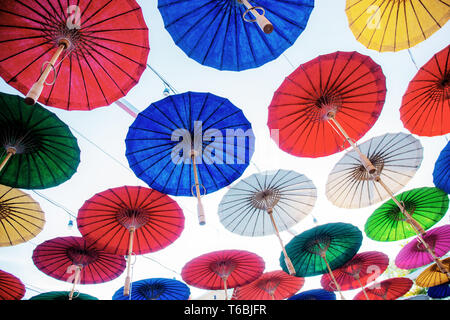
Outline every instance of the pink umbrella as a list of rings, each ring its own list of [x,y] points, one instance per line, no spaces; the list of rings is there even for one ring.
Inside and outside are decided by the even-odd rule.
[[[411,269],[423,266],[435,261],[434,257],[425,249],[423,244],[419,242],[417,237],[402,248],[395,259],[396,266],[402,269]],[[450,225],[446,225],[427,230],[426,234],[422,236],[425,241],[433,251],[436,257],[441,257],[447,253],[450,249]]]

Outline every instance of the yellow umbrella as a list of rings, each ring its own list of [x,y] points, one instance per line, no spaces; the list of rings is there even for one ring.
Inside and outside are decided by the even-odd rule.
[[[415,282],[418,286],[422,287],[427,288],[439,285],[450,281],[450,277],[445,273],[442,272],[439,267],[436,263],[434,263],[422,272],[417,278]],[[450,268],[450,257],[442,260],[442,264],[448,269]]]
[[[346,0],[346,10],[349,26],[356,39],[366,47],[380,52],[393,51],[398,51],[410,48],[425,40],[442,27],[450,19],[450,9],[448,1],[436,0],[404,0],[400,1],[386,0]]]
[[[27,241],[35,237],[42,230],[45,223],[44,213],[37,202],[35,201],[27,194],[18,189],[0,185],[0,247],[13,246]]]

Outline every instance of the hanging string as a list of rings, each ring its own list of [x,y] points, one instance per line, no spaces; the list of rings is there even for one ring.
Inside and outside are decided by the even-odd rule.
[[[292,63],[288,58],[286,55],[287,54],[282,53],[284,54],[282,54],[286,60],[291,66],[294,70],[295,68],[295,67]]]
[[[163,82],[167,89],[168,89],[174,93],[174,94],[178,94],[177,90],[171,85],[151,66],[147,63],[147,67]]]
[[[409,54],[411,60],[415,66],[418,71],[419,69],[419,68],[415,61],[413,56],[409,48],[407,50]]]

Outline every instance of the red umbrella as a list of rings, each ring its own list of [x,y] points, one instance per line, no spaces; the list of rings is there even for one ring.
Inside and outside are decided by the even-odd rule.
[[[303,287],[305,280],[301,277],[292,276],[281,270],[277,270],[264,273],[264,274],[254,281],[244,286],[241,286],[235,289],[233,296],[233,300],[281,300],[289,297],[296,293]]]
[[[180,235],[184,228],[185,219],[182,211],[178,204],[168,196],[153,189],[136,186],[123,186],[117,188],[109,189],[95,195],[84,203],[78,212],[77,222],[80,233],[95,246],[107,252],[118,255],[128,255],[127,278],[123,294],[128,296],[130,279],[131,254],[143,254],[160,250],[173,243]]]
[[[395,261],[396,266],[403,269],[412,269],[427,265],[432,262],[443,263],[437,258],[443,256],[450,251],[450,225],[445,225],[425,231],[427,233],[421,237],[429,247],[434,255],[430,254],[430,251],[425,248],[422,242],[417,237],[404,246],[397,255]]]
[[[98,0],[94,1],[82,0],[74,1],[56,0],[46,1],[1,1],[0,22],[0,74],[6,82],[27,96],[27,103],[32,104],[38,101],[46,105],[69,110],[88,110],[108,105],[122,97],[137,83],[146,66],[149,51],[148,32],[140,7],[135,0]]]
[[[333,270],[333,274],[341,290],[350,290],[360,288],[365,286],[369,283],[376,280],[387,268],[389,263],[389,258],[385,253],[374,251],[366,251],[368,252],[357,253],[354,257],[339,268]],[[335,285],[333,280],[329,274],[324,274],[321,279],[321,284],[323,288],[329,291],[336,291]]]
[[[360,139],[374,124],[378,118],[384,103],[386,92],[385,78],[380,67],[370,57],[354,52],[337,52],[320,56],[298,67],[293,73],[288,76],[275,93],[269,108],[268,126],[272,130],[279,130],[279,148],[293,155],[303,157],[322,157],[341,151],[351,145],[355,146],[354,142]]]
[[[113,280],[124,272],[126,265],[125,260],[122,256],[114,255],[98,249],[81,237],[60,237],[45,241],[36,247],[32,256],[33,261],[37,268],[46,274],[56,279],[73,283],[72,291],[69,297],[71,300],[76,283],[87,284],[93,284],[102,283]]]
[[[450,102],[450,45],[445,48],[436,54],[417,72],[415,76],[410,82],[402,100],[402,104],[400,108],[400,116],[404,126],[407,129],[412,133],[421,136],[438,136],[450,133]]]
[[[412,280],[408,278],[397,277],[395,278],[388,279],[378,283],[376,283],[364,289],[367,295],[367,298],[363,291],[362,291],[355,295],[354,300],[368,300],[366,299],[375,300],[394,300],[402,296],[408,292],[411,288],[413,284]]]
[[[261,257],[253,253],[241,250],[223,250],[207,253],[197,257],[186,263],[182,270],[181,274],[184,281],[188,284],[202,289],[215,290],[224,289],[226,299],[228,299],[227,294],[227,289],[247,284],[261,276],[265,267],[265,263]]]
[[[20,300],[24,297],[25,293],[25,287],[23,283],[19,279],[13,275],[4,271],[0,270],[0,300]]]

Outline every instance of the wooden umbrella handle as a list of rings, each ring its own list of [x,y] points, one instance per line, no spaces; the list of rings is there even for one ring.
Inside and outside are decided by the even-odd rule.
[[[195,158],[196,155],[194,150],[192,150],[191,153],[191,157],[194,176],[196,193],[197,201],[198,199],[197,209],[199,224],[201,225],[205,225],[205,214],[203,206],[201,201],[200,186]],[[205,189],[204,187],[203,185],[203,189]]]
[[[129,296],[130,291],[131,279],[131,257],[133,249],[133,243],[134,239],[135,227],[130,227],[129,231],[130,235],[129,240],[129,245],[127,263],[127,274],[125,282],[123,295],[125,296]]]
[[[335,278],[330,266],[329,267],[328,261],[327,261],[325,252],[322,252],[320,255],[324,261],[328,270],[329,273],[340,295],[342,300],[345,300],[344,296],[342,294],[340,285],[338,283]]]
[[[269,34],[273,31],[274,28],[272,23],[265,17],[265,10],[261,7],[255,7],[251,5],[248,1],[249,0],[237,0],[239,4],[240,3],[243,4],[248,9],[244,12],[243,17],[243,19],[248,22],[252,22],[256,21],[257,23],[260,28],[264,33]],[[248,12],[250,12],[255,16],[255,20],[250,20],[246,19],[246,16]],[[263,14],[259,14],[257,10],[255,9],[259,9],[263,10]]]
[[[16,154],[16,149],[13,147],[9,147],[7,150],[7,154],[5,158],[3,160],[0,165],[0,172],[2,171],[5,166],[12,156]]]
[[[24,100],[25,104],[34,105],[39,98],[43,90],[45,82],[51,70],[54,70],[55,65],[57,60],[60,56],[62,52],[66,49],[70,47],[70,41],[66,39],[61,39],[58,48],[54,54],[49,62],[48,61],[46,67],[41,74],[39,78],[33,85],[30,89],[26,96]],[[56,78],[56,73],[55,76]]]
[[[72,288],[69,294],[69,300],[72,300],[75,291],[76,283],[77,285],[80,281],[80,277],[82,266],[78,265],[77,264],[75,271],[75,275]]]
[[[271,220],[272,224],[273,227],[280,243],[283,253],[285,262],[288,269],[290,275],[295,275],[296,273],[294,266],[285,249],[284,245],[273,217],[273,209],[268,207],[267,212]]]

